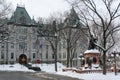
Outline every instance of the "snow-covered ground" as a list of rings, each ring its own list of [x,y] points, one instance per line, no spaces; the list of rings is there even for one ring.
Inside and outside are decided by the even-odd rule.
[[[40,67],[42,70],[43,71],[50,73],[54,74],[52,73],[57,74],[67,76],[73,77],[86,80],[120,80],[120,74],[119,72],[116,76],[114,73],[108,73],[105,75],[104,75],[101,73],[91,73],[87,74],[83,73],[85,74],[81,74],[74,72],[69,71],[67,72],[62,72],[62,68],[65,68],[65,66],[59,63],[58,64],[58,72],[55,72],[54,66],[56,65],[52,64],[35,64],[32,66]],[[12,65],[0,65],[0,70],[3,71],[20,71],[31,72],[35,72],[31,70],[30,70],[25,67],[20,65],[21,64],[16,64]]]
[[[32,70],[30,70],[26,67],[17,63],[17,64],[10,65],[10,64],[7,65],[3,64],[5,65],[0,65],[0,71],[19,71],[32,72],[36,72]]]

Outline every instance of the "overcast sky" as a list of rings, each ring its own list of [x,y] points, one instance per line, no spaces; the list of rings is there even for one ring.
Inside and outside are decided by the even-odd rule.
[[[24,4],[26,9],[31,17],[33,17],[34,15],[35,18],[40,17],[46,18],[50,16],[50,14],[52,14],[56,12],[62,12],[63,13],[65,11],[70,9],[70,5],[64,0],[7,0],[7,2],[11,2],[14,10],[16,9],[17,4],[22,4],[23,5]]]

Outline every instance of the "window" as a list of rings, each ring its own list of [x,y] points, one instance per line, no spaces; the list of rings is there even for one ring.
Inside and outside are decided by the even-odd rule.
[[[66,58],[66,53],[63,53],[63,58]]]
[[[1,59],[4,59],[4,53],[5,52],[1,51]]]
[[[20,28],[19,31],[20,33],[25,34],[27,33],[27,28]]]
[[[26,20],[25,16],[21,16],[20,18],[20,22],[23,24],[26,24]]]
[[[48,59],[48,53],[46,53],[46,59]]]
[[[61,58],[61,53],[59,53],[59,58]]]
[[[52,54],[52,58],[53,60],[55,56],[53,55],[55,54]]]
[[[20,42],[19,45],[19,50],[27,50],[27,43],[23,42]]]
[[[14,48],[14,43],[11,43],[11,48]]]
[[[11,53],[11,59],[14,59],[14,53]]]
[[[22,16],[24,13],[23,11],[20,12]]]
[[[33,42],[33,49],[36,49],[36,44],[37,43]]]
[[[59,50],[61,50],[61,43],[59,43]]]
[[[27,36],[19,36],[19,39],[22,40],[26,40],[27,38]]]
[[[10,41],[14,41],[14,37],[12,36],[9,37]]]
[[[1,48],[4,48],[4,45],[6,44],[2,43],[1,46]]]
[[[34,60],[36,56],[34,55],[37,53],[33,53],[33,58]]]

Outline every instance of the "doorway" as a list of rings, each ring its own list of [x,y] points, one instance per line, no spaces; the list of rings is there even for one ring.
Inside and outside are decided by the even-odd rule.
[[[27,56],[25,54],[21,54],[19,57],[19,63],[22,64],[27,64]]]

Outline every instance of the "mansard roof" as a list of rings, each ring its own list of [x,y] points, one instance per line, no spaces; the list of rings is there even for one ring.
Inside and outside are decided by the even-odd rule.
[[[66,24],[74,26],[77,25],[75,26],[79,25],[79,27],[84,25],[80,22],[80,19],[73,6],[72,9],[71,8],[70,13],[66,18],[64,22],[66,23],[64,24],[68,23]]]
[[[19,24],[30,25],[35,24],[35,23],[34,19],[31,19],[28,13],[25,8],[26,7],[17,6],[17,7],[14,13],[10,19],[9,23],[10,22],[15,24]]]

